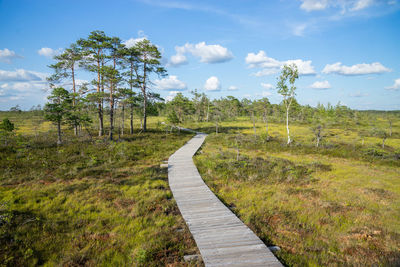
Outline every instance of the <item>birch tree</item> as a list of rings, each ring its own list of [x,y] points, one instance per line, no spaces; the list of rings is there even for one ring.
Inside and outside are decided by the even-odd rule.
[[[289,113],[290,107],[292,103],[295,98],[295,94],[296,86],[294,85],[295,81],[298,77],[298,70],[296,64],[290,65],[284,65],[281,74],[279,78],[278,76],[278,81],[277,85],[278,93],[282,95],[284,104],[286,111],[286,123],[288,142],[287,140],[287,145],[290,145],[291,141],[290,137],[289,120]]]

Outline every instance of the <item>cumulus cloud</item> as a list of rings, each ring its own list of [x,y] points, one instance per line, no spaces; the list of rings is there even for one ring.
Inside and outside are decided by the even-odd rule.
[[[124,45],[128,48],[130,48],[136,45],[136,43],[137,43],[146,39],[148,38],[144,36],[143,37],[133,38],[131,38],[123,42]]]
[[[136,43],[137,43],[146,39],[148,39],[147,37],[142,30],[139,30],[138,33],[138,37],[136,38],[131,38],[122,42],[127,48],[130,48],[136,45]]]
[[[265,51],[260,50],[257,54],[253,53],[249,53],[246,57],[245,61],[249,66],[251,68],[278,68],[281,66],[281,62],[275,59],[271,58],[266,55]]]
[[[255,73],[252,75],[259,76],[263,76],[277,73],[284,65],[288,65],[293,64],[297,65],[299,73],[299,75],[315,75],[316,71],[314,70],[314,66],[312,66],[312,61],[310,60],[304,61],[300,59],[281,61],[267,56],[265,51],[260,50],[257,54],[253,53],[248,53],[245,59],[246,64],[248,64],[250,68],[262,68],[262,70]]]
[[[179,91],[183,91],[187,89],[187,85],[183,82],[179,80],[177,76],[171,75],[169,77],[154,81],[155,86],[157,89],[170,91],[172,90]]]
[[[207,91],[217,91],[221,90],[221,85],[219,79],[215,76],[211,76],[206,82],[204,86],[204,89]]]
[[[13,51],[6,48],[2,50],[0,48],[0,62],[11,63],[13,59],[19,58],[23,58],[22,57],[18,55]]]
[[[322,72],[325,73],[334,73],[342,75],[356,75],[377,74],[387,72],[391,71],[391,70],[387,68],[380,63],[379,62],[375,62],[370,64],[363,63],[350,66],[346,66],[341,63],[342,62],[336,62],[338,63],[331,64],[327,64],[324,68]]]
[[[176,54],[171,57],[170,61],[170,65],[174,66],[178,66],[187,63],[187,59],[185,55],[189,53],[196,57],[200,58],[200,62],[207,63],[220,63],[228,61],[233,58],[233,54],[226,48],[220,45],[207,45],[204,41],[196,44],[187,43],[183,46],[175,46]]]
[[[237,87],[232,85],[233,86],[229,86],[228,89],[228,91],[235,91],[239,89]]]
[[[261,86],[264,88],[269,90],[274,88],[275,87],[271,84],[267,83],[261,83]]]
[[[1,102],[5,103],[9,103],[9,101],[24,100],[28,100],[36,97],[43,94],[43,89],[46,89],[47,85],[46,78],[47,74],[43,73],[21,69],[18,69],[14,71],[10,71],[0,70],[0,83],[3,82],[0,86],[2,93],[2,97]]]
[[[14,101],[20,100],[29,101],[40,96],[44,94],[44,91],[47,87],[46,82],[42,80],[35,80],[19,82],[11,81],[0,85],[2,98],[1,98],[0,102],[7,103]]]
[[[14,71],[12,71],[0,70],[0,81],[10,81],[14,82],[33,81],[38,81],[43,80],[45,75],[40,73],[26,70],[22,69],[18,69]]]
[[[176,55],[171,56],[169,64],[172,66],[178,66],[183,65],[188,63],[187,58],[184,54],[177,53]]]
[[[39,55],[51,58],[52,57],[53,57],[61,53],[62,49],[60,48],[55,50],[51,48],[45,47],[42,48],[37,51]]]
[[[310,85],[311,88],[316,89],[327,89],[331,88],[331,87],[330,83],[326,80],[324,81],[317,81]]]
[[[392,90],[399,90],[400,88],[400,78],[395,80],[393,85],[388,87],[385,87],[385,89]]]

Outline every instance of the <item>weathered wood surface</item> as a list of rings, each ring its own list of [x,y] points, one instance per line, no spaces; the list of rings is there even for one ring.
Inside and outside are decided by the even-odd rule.
[[[168,172],[169,184],[180,211],[190,230],[196,242],[206,266],[282,266],[282,265],[264,243],[225,206],[212,192],[203,181],[196,167],[193,162],[192,157],[200,147],[206,138],[206,134],[199,133],[171,156],[168,161]]]

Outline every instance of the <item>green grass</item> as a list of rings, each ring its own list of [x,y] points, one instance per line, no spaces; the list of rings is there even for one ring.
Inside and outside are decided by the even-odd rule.
[[[395,266],[400,264],[400,209],[400,163],[396,152],[398,140],[394,134],[392,146],[382,149],[375,143],[360,145],[355,145],[345,139],[325,140],[324,145],[318,149],[313,146],[313,142],[306,132],[301,133],[302,141],[297,141],[291,146],[286,146],[284,136],[276,134],[268,142],[261,136],[254,137],[251,123],[243,120],[222,123],[221,133],[210,135],[195,158],[195,162],[203,178],[217,196],[228,206],[268,245],[278,245],[283,249],[276,254],[287,266]],[[293,132],[307,129],[307,125],[298,125],[292,128]],[[212,132],[212,125],[198,125],[198,127]],[[337,135],[345,135],[345,129],[339,127]],[[239,142],[239,159],[237,153],[236,138]],[[273,123],[270,130],[275,131]],[[258,128],[259,133],[263,130]]]
[[[20,135],[15,138],[13,147],[1,147],[0,156],[0,235],[0,266],[32,266],[36,265],[53,266],[130,266],[187,266],[183,261],[183,255],[196,253],[197,248],[178,210],[168,185],[166,169],[160,169],[159,164],[191,138],[192,134],[169,134],[157,129],[157,125],[152,121],[149,132],[126,135],[119,142],[110,142],[98,139],[79,141],[66,134],[66,144],[59,146],[55,145],[55,133],[39,133],[36,137],[32,135]],[[17,121],[20,126],[27,123]]]

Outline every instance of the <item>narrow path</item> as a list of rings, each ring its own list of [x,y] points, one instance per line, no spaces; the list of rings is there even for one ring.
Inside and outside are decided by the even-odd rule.
[[[199,133],[189,141],[169,158],[168,163],[168,172],[169,184],[180,211],[190,230],[196,242],[206,266],[282,266],[282,265],[264,243],[225,206],[212,192],[203,181],[196,167],[193,162],[192,157],[200,147],[206,138],[206,134]]]

